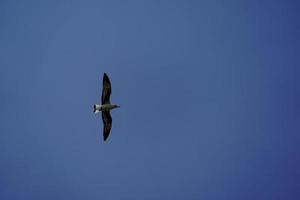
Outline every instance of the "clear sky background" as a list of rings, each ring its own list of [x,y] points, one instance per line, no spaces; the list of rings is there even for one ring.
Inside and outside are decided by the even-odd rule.
[[[255,0],[243,1],[237,0],[169,1],[31,1],[0,0],[0,200],[50,199],[95,200],[200,200],[265,200],[300,199],[300,78],[300,51],[299,2],[295,0]],[[102,76],[105,71],[112,81],[111,102],[121,105],[121,109],[112,110],[113,126],[107,142],[103,142],[101,115],[93,114],[92,104],[100,102]]]

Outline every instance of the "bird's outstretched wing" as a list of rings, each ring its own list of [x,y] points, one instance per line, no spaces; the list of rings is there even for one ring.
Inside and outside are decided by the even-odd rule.
[[[109,79],[106,73],[104,73],[103,80],[102,99],[101,97],[102,102],[102,106],[104,104],[109,104],[110,102],[111,88],[111,84]]]
[[[104,142],[108,137],[111,129],[112,123],[112,118],[109,111],[102,111],[103,128],[103,132]]]

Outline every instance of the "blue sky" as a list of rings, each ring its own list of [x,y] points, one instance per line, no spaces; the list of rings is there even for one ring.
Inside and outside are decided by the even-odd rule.
[[[171,199],[176,200],[249,199],[300,199],[299,144],[300,140],[299,39],[299,2],[291,1],[221,1],[217,0],[203,1],[10,1],[1,0],[0,6],[0,199],[63,199],[148,200]],[[92,113],[92,105],[100,101],[102,76],[105,71],[109,75],[112,83],[111,102],[121,105],[121,109],[112,110],[113,126],[107,142],[102,142],[102,126],[101,117]]]

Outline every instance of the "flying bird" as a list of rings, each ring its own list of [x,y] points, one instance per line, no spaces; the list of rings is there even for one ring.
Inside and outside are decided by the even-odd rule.
[[[111,104],[110,102],[111,88],[111,84],[109,79],[106,73],[104,73],[103,78],[103,86],[101,100],[101,105],[97,104],[94,104],[94,113],[102,112],[103,130],[103,135],[104,141],[106,141],[109,135],[112,125],[112,118],[109,111],[115,108],[119,108],[120,106],[115,104]]]

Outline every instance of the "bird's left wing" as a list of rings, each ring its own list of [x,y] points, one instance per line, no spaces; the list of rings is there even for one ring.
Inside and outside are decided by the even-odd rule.
[[[110,102],[111,88],[111,84],[109,79],[106,73],[104,73],[103,80],[103,84],[102,95],[101,99],[102,101],[102,105],[105,104],[109,104]]]
[[[108,137],[111,129],[112,123],[112,118],[109,111],[102,111],[103,128],[103,134],[104,142]]]

